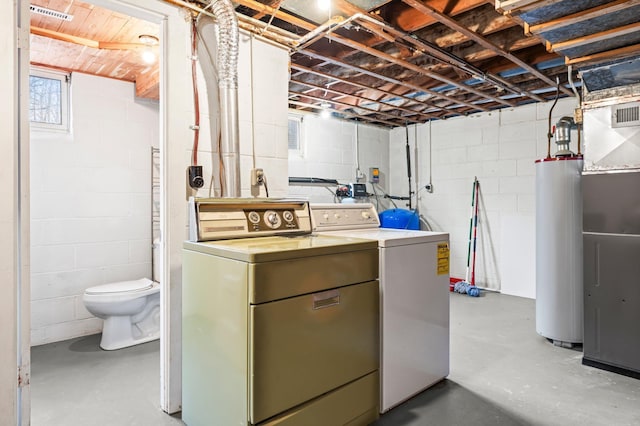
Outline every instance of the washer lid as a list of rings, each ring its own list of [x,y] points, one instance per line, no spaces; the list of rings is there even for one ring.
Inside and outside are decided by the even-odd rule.
[[[143,278],[138,280],[116,282],[92,287],[86,289],[84,293],[91,294],[97,294],[116,293],[137,291],[146,290],[152,287],[153,282],[147,278]]]

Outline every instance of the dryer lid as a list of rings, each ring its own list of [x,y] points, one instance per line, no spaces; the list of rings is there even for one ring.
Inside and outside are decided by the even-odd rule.
[[[137,280],[116,282],[92,287],[86,289],[85,293],[90,294],[95,294],[116,293],[137,291],[146,290],[152,287],[153,283],[154,282],[147,278],[144,278]]]

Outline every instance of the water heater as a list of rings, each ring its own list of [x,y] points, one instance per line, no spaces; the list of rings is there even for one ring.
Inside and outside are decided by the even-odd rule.
[[[569,138],[568,129],[562,132],[556,132],[556,140],[559,150],[555,155],[536,161],[535,167],[536,175],[536,329],[537,333],[551,340],[557,345],[570,347],[583,342],[583,268],[581,175],[583,167],[583,157],[568,150]],[[568,120],[559,122],[558,128],[571,125]]]

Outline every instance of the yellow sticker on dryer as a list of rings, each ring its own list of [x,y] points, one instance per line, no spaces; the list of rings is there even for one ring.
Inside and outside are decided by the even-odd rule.
[[[438,243],[437,257],[437,261],[438,275],[449,274],[450,254],[449,244],[445,242],[446,243]]]

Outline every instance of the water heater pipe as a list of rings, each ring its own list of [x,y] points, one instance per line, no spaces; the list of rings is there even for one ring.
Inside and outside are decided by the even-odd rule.
[[[549,159],[551,158],[551,137],[553,136],[551,124],[552,112],[557,103],[559,96],[560,91],[559,90],[560,84],[559,79],[560,78],[556,77],[556,94],[555,99],[549,111],[548,118],[548,124],[547,141],[548,139],[547,148],[547,154],[546,158]]]
[[[577,108],[581,108],[581,97],[578,92],[573,81],[572,72],[572,65],[568,65],[568,81],[576,97],[577,101]],[[577,155],[581,155],[581,124],[576,119],[577,137]]]

